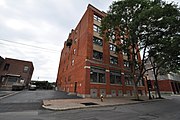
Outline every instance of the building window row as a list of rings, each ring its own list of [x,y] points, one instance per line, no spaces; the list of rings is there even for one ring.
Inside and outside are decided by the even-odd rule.
[[[103,42],[102,39],[96,38],[98,37],[93,37],[93,43],[100,46],[103,46]]]
[[[97,22],[101,22],[102,18],[97,15],[94,14],[93,16],[94,20],[99,21]]]
[[[23,72],[26,73],[27,73],[31,70],[30,69],[26,64],[23,68]],[[10,67],[10,64],[8,63],[7,62],[4,66],[3,70],[6,71],[8,71]]]
[[[92,67],[90,70],[90,82],[95,83],[106,83],[106,79],[105,79],[106,77],[105,72],[106,74],[105,69],[98,68]],[[110,84],[122,85],[121,74],[120,72],[116,71],[110,71]],[[125,74],[125,85],[133,85],[133,81],[131,76],[129,75],[131,74]],[[140,81],[138,85],[139,86],[144,86],[144,82],[142,81]]]

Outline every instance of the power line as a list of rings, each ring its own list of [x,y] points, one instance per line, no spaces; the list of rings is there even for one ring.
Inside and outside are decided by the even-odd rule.
[[[16,44],[22,45],[35,48],[46,50],[56,52],[60,52],[60,51],[52,49],[45,48],[37,46],[25,44],[25,43],[16,42],[5,39],[1,39],[0,37],[0,41],[3,41]],[[4,44],[2,43],[0,43],[0,44]]]

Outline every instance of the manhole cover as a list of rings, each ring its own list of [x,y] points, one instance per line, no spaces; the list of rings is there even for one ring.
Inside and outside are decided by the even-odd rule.
[[[96,103],[91,102],[88,102],[84,103],[80,103],[86,106],[95,105],[99,105]]]

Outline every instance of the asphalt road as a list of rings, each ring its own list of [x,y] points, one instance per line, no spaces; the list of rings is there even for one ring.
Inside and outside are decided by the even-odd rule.
[[[62,92],[58,93],[54,93],[54,95],[50,95],[54,92],[52,91],[26,91],[28,92],[23,92],[16,95],[0,101],[0,120],[180,120],[180,96],[175,96],[167,97],[167,99],[162,99],[164,100],[159,101],[144,103],[137,104],[125,105],[110,107],[91,108],[75,110],[63,111],[52,111],[43,109],[37,104],[35,103],[39,103],[43,98],[42,95],[46,98],[53,97],[51,96],[57,97],[57,94],[63,98],[62,95],[65,98],[71,97]],[[16,110],[10,111],[3,111],[1,105],[5,104],[9,104],[10,100],[12,105],[13,104],[17,104],[17,108]],[[18,107],[23,108],[21,105],[29,106],[28,109],[21,109],[21,111]],[[19,98],[21,97],[19,96],[23,97],[25,98]],[[26,99],[27,96],[29,100]],[[46,97],[44,96],[48,94]],[[31,105],[31,109],[29,108]]]
[[[40,106],[42,106],[42,100],[47,99],[75,99],[79,97],[72,95],[67,95],[67,93],[58,91],[50,90],[40,90],[32,91],[24,90],[26,91],[21,91],[17,94],[7,97],[3,99],[0,99],[0,113],[9,112],[20,112],[30,110],[41,110],[44,109]]]

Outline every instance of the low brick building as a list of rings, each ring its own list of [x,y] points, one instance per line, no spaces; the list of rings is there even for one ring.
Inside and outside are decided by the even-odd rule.
[[[158,81],[159,89],[162,94],[180,94],[180,75],[176,73],[170,73],[172,74],[160,75],[158,77]],[[151,90],[155,95],[156,93],[155,79],[152,72],[153,71],[150,71],[148,72],[149,80],[151,80],[152,88],[152,90]]]
[[[33,65],[33,63],[29,61],[20,60],[16,59],[8,58],[6,58],[1,61],[0,72],[0,87],[5,86],[3,87],[10,86],[15,82],[16,82],[16,78],[24,80],[24,82],[26,86],[30,83],[34,68]],[[5,78],[10,77],[13,79],[11,79],[9,78],[8,80]]]
[[[128,59],[127,53],[125,52],[115,53],[117,47],[116,44],[110,41],[105,41],[99,34],[100,30],[101,20],[106,14],[89,4],[85,13],[76,28],[72,30],[69,35],[68,39],[64,44],[64,48],[62,49],[59,66],[57,78],[57,82],[58,88],[64,91],[77,93],[79,96],[86,97],[98,97],[102,94],[107,97],[113,97],[118,96],[129,95],[129,96],[134,94],[133,89],[133,81],[130,77],[130,65]],[[138,88],[140,95],[145,95],[146,90],[144,84],[144,80],[140,80]],[[140,61],[140,54],[137,55],[137,61]]]

